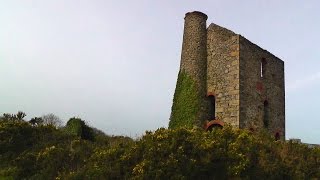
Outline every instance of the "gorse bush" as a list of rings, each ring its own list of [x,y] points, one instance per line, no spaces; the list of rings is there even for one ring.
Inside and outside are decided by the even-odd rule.
[[[179,128],[171,129],[160,128],[154,132],[147,131],[142,137],[135,141],[127,137],[110,137],[98,130],[90,127],[82,120],[77,118],[71,118],[65,127],[58,128],[48,125],[36,125],[23,121],[0,121],[0,179],[234,179],[315,179],[320,178],[320,148],[309,148],[305,145],[292,142],[276,141],[265,132],[258,132],[254,133],[244,130],[234,129],[228,126],[208,132],[198,129]],[[92,138],[87,138],[81,134],[88,130],[82,130],[89,127]]]
[[[28,121],[0,117],[0,179],[53,179],[60,176],[64,177],[71,172],[75,172],[84,167],[87,161],[91,156],[96,148],[108,148],[123,143],[132,142],[131,138],[119,137],[120,136],[111,137],[106,135],[100,131],[91,128],[82,120],[78,118],[71,118],[65,127],[61,127],[57,128],[54,124],[41,124],[41,121],[36,121],[40,123],[27,122]]]

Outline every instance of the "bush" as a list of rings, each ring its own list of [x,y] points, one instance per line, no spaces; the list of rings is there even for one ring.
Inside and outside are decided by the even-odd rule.
[[[84,121],[79,118],[72,117],[67,123],[65,130],[71,134],[79,137],[86,140],[90,140],[93,141],[94,139],[94,134],[93,129],[86,125]]]
[[[160,128],[154,132],[147,131],[140,139],[134,141],[128,137],[116,136],[107,136],[98,130],[94,130],[86,125],[81,119],[71,118],[63,129],[58,129],[51,125],[40,125],[34,126],[24,121],[0,121],[0,179],[109,179],[214,179],[254,179],[258,177],[264,179],[313,179],[320,178],[320,148],[308,148],[306,145],[292,142],[276,141],[265,132],[259,132],[253,133],[245,130],[235,129],[227,126],[222,129],[216,129],[211,132],[206,132],[200,129],[177,128],[173,129]],[[89,132],[90,136],[84,135]]]
[[[319,171],[320,153],[318,148],[310,149],[302,144],[288,143],[280,141],[275,141],[265,133],[252,134],[251,132],[225,127],[224,129],[211,132],[207,132],[197,129],[188,129],[182,128],[171,130],[162,128],[154,132],[148,132],[139,140],[131,144],[121,144],[113,148],[101,149],[97,149],[81,173],[83,178],[87,178],[95,173],[99,178],[106,177],[125,179],[163,179],[167,178],[178,179],[211,179],[240,178],[249,179],[259,177],[263,177],[267,179],[289,179],[298,177],[302,179],[306,179],[319,177]]]

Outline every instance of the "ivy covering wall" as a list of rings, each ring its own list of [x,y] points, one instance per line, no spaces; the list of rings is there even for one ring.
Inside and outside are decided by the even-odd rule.
[[[179,73],[173,100],[173,104],[171,114],[169,125],[169,128],[186,127],[192,127],[195,123],[199,110],[199,106],[200,102],[199,103],[198,89],[197,89],[195,81],[184,71],[180,71]]]

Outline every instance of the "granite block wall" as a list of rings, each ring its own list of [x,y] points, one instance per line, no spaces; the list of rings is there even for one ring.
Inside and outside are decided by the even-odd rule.
[[[285,135],[285,98],[284,75],[284,62],[272,54],[249,41],[241,35],[239,39],[240,51],[240,103],[241,101],[240,110],[240,128],[250,128],[255,129],[264,128],[274,134],[278,133],[283,139]]]
[[[222,120],[223,122],[228,123],[234,126],[239,127],[239,105],[240,105],[239,88],[239,36],[231,31],[215,24],[211,24],[208,28],[207,49],[207,59],[208,63],[207,70],[207,94],[215,96],[216,103],[215,108],[216,119]]]
[[[269,52],[261,48],[240,35],[213,23],[206,27],[207,16],[200,12],[195,11],[186,14],[185,19],[180,68],[175,92],[169,126],[171,128],[182,126],[189,126],[207,127],[215,121],[212,120],[218,120],[222,122],[220,124],[230,124],[235,127],[256,130],[266,129],[278,138],[285,139],[285,95],[284,72],[284,62]]]

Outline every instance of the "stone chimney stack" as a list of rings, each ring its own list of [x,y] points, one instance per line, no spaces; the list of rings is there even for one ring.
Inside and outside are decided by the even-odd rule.
[[[195,11],[193,12],[188,12],[185,16],[183,40],[181,58],[180,71],[183,70],[193,78],[198,83],[202,82],[206,78],[206,74],[202,73],[206,71],[207,61],[206,42],[207,44],[207,34],[206,25],[207,15],[201,12]]]
[[[179,124],[187,124],[189,127],[194,125],[199,126],[203,126],[204,121],[207,119],[208,109],[206,101],[207,86],[206,83],[207,61],[207,29],[206,25],[207,15],[201,12],[196,11],[185,14],[184,30],[182,48],[180,69],[175,93],[173,102],[172,111],[170,119],[169,128],[179,126]]]

